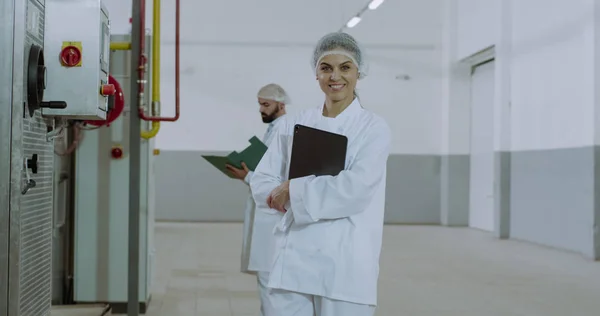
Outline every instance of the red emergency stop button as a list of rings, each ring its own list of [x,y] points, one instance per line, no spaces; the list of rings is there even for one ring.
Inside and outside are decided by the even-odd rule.
[[[101,88],[101,95],[106,96],[110,96],[115,94],[116,93],[116,89],[114,85],[112,84],[103,84]]]
[[[82,59],[82,54],[81,50],[77,47],[73,46],[68,46],[64,48],[63,48],[60,55],[61,62],[63,66],[70,67],[74,67],[79,65]]]

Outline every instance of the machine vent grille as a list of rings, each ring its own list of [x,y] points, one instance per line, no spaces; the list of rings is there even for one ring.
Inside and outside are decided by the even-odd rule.
[[[33,117],[24,119],[23,126],[23,143],[24,157],[31,158],[36,153],[38,157],[38,167],[36,175],[29,170],[32,179],[36,180],[36,186],[22,196],[20,220],[21,235],[20,254],[20,314],[40,316],[49,315],[51,309],[53,214],[54,150],[53,142],[46,142],[47,125],[38,110]],[[24,177],[23,182],[27,181]]]
[[[37,2],[29,2],[27,7],[26,20],[26,37],[29,42],[35,43],[43,47],[44,30],[45,24],[44,7]]]

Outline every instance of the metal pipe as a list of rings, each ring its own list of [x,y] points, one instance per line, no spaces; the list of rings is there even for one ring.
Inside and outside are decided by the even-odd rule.
[[[150,139],[155,137],[158,133],[160,129],[160,122],[153,121],[152,124],[151,129],[149,130],[142,130],[140,136],[144,139]]]
[[[153,19],[152,24],[153,30],[152,57],[152,102],[160,102],[160,75],[161,71],[160,62],[161,33],[161,0],[153,0]]]
[[[110,49],[113,50],[131,50],[131,42],[111,42],[110,45]]]
[[[161,17],[161,0],[153,0],[153,19],[152,23],[153,27],[152,57],[152,95],[150,113],[151,117],[160,116],[160,55],[161,39],[160,35]],[[152,126],[150,130],[142,130],[141,137],[145,139],[150,139],[156,136],[160,129],[160,121],[152,121]],[[142,108],[142,118],[145,117],[145,112]]]
[[[140,224],[140,181],[141,141],[140,136],[141,122],[139,117],[135,111],[131,111],[130,118],[130,129],[129,178],[129,212],[128,235],[128,275],[127,316],[139,316],[139,260],[140,254],[139,250],[140,242],[139,228]],[[139,69],[145,63],[143,55],[145,32],[145,0],[132,0],[132,31],[131,35],[132,51],[131,73],[141,72],[142,75],[138,77],[132,75],[130,81],[131,92],[130,95],[130,105],[139,104],[142,85],[140,85],[140,80],[143,80],[143,68]]]
[[[67,158],[69,163],[69,173],[67,197],[68,199],[68,221],[66,229],[64,231],[66,237],[63,244],[66,250],[64,256],[66,264],[65,266],[64,287],[66,295],[63,300],[63,304],[74,304],[74,277],[75,233],[75,201],[76,191],[75,187],[76,181],[76,158],[72,155]],[[69,134],[68,140],[76,144],[72,147],[76,147],[77,142],[81,140],[82,131],[77,128],[80,126],[73,125],[71,132]]]
[[[138,113],[141,119],[148,121],[157,122],[165,121],[168,122],[174,122],[178,120],[180,116],[180,0],[176,0],[176,7],[175,12],[176,16],[175,41],[175,49],[176,53],[175,60],[175,116],[171,117],[151,116],[146,116],[144,108],[141,104],[138,108]],[[158,67],[154,66],[155,72]],[[156,37],[154,40],[156,41]],[[158,44],[160,45],[160,41]]]
[[[154,0],[154,8],[159,8],[154,10],[153,21],[153,30],[152,59],[153,63],[152,82],[152,107],[151,114],[152,116],[159,115],[159,111],[154,110],[159,107],[160,99],[160,0]],[[145,139],[150,139],[156,136],[160,129],[160,122],[153,120],[151,130],[142,129],[140,136]],[[110,50],[131,50],[131,42],[110,42]],[[141,75],[145,74],[146,65],[141,65],[139,70]],[[139,97],[143,98],[143,94]]]
[[[159,82],[160,59],[153,57],[153,65],[157,65],[153,72],[152,87],[153,94],[152,107],[152,116],[159,114],[155,109],[159,104],[160,96],[160,80]],[[160,129],[160,122],[152,122],[152,126],[150,130],[142,129],[140,136],[145,139],[150,139],[156,136]],[[110,42],[110,50],[131,50],[131,42]],[[159,27],[160,23],[160,11],[156,22],[157,17],[156,12],[154,16],[153,28],[155,35],[152,37],[156,36],[160,37],[159,33],[160,29]],[[159,38],[153,41],[152,55],[155,56],[160,54],[160,43]],[[156,8],[156,1],[159,1],[158,7],[160,7],[160,0],[154,0]],[[159,30],[157,34],[157,30]]]

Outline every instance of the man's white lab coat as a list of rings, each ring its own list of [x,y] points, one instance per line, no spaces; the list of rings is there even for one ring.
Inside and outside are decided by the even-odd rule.
[[[274,214],[279,212],[268,208],[266,201],[271,191],[287,179],[293,134],[295,124],[300,124],[348,136],[346,169],[336,176],[311,176],[290,180],[290,201],[286,207],[287,212],[273,230],[276,242],[271,259],[272,265],[268,287],[325,297],[330,299],[368,305],[376,305],[380,254],[382,238],[386,181],[386,166],[391,143],[390,129],[382,118],[363,108],[356,98],[336,119],[322,116],[323,106],[305,111],[293,119],[289,117],[281,123],[268,150],[256,170],[250,182],[257,209],[266,214]]]
[[[247,198],[244,214],[243,236],[241,262],[241,271],[246,273],[261,272],[268,272],[270,267],[268,258],[270,258],[269,245],[273,244],[272,229],[274,225],[281,216],[276,219],[270,219],[271,215],[265,218],[260,213],[257,217],[255,212],[256,206],[254,200],[250,191]],[[269,126],[263,138],[262,142],[268,146],[272,140],[278,125],[283,119],[283,115],[269,124]],[[244,182],[249,185],[250,179],[254,176],[251,170],[245,178]],[[267,222],[265,228],[265,219]],[[258,223],[254,222],[258,219]]]

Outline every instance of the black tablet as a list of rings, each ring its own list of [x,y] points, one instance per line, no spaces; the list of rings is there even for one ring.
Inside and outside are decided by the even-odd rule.
[[[328,175],[335,176],[345,169],[345,165],[348,141],[346,136],[298,124],[294,128],[291,158],[289,172],[289,179],[298,178],[311,175],[319,176]]]

